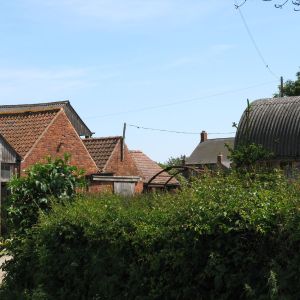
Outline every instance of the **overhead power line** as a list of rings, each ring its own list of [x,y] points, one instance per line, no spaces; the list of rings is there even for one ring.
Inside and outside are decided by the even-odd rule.
[[[93,119],[102,118],[133,113],[151,110],[173,106],[191,102],[194,102],[203,100],[207,100],[207,99],[236,93],[247,90],[266,85],[277,82],[278,81],[268,81],[270,82],[266,82],[246,87],[233,90],[230,90],[209,95],[196,97],[188,99],[171,102],[164,104],[152,106],[150,106],[142,108],[130,110],[111,113],[106,114],[102,115],[87,117],[84,119]]]
[[[128,126],[133,127],[139,129],[155,131],[171,133],[181,134],[192,135],[198,135],[201,133],[199,132],[193,132],[179,131],[163,129],[153,128],[140,126],[138,125],[128,124]],[[235,134],[235,132],[208,132],[209,135],[214,135],[231,134]]]
[[[250,39],[261,61],[265,67],[269,72],[272,76],[279,80],[280,78],[278,75],[273,72],[263,55],[255,39],[254,38],[253,34],[252,34],[250,29],[242,12],[241,7],[243,5],[238,5],[236,1],[235,2],[235,7],[238,11],[242,21],[244,25]]]

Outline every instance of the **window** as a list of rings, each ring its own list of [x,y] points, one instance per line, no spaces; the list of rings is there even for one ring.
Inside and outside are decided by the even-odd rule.
[[[1,177],[2,181],[7,181],[11,178],[14,173],[14,164],[5,163],[1,163]]]

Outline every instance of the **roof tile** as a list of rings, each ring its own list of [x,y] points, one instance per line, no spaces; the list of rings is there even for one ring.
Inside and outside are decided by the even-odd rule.
[[[130,152],[136,164],[139,174],[143,179],[143,180],[146,184],[152,177],[158,173],[163,170],[160,166],[141,151],[136,150],[130,151]],[[167,172],[163,172],[158,176],[154,179],[152,183],[157,184],[164,184],[170,179],[171,175]],[[178,181],[174,178],[167,184],[172,185],[179,185]]]
[[[118,136],[114,137],[94,138],[92,138],[82,139],[86,147],[96,164],[99,169],[100,172],[104,172],[104,169],[106,164],[115,148],[118,143],[122,138]]]
[[[32,111],[28,110],[24,111],[14,112],[13,111],[0,113],[0,132],[11,146],[14,148],[21,157],[24,157],[32,147],[35,142],[41,135],[56,115],[60,109],[42,109],[44,110],[36,111],[38,110]]]

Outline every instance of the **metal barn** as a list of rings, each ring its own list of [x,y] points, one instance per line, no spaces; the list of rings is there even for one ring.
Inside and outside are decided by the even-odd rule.
[[[251,103],[249,111],[246,109],[240,120],[235,140],[235,148],[248,142],[262,145],[266,149],[273,153],[274,156],[269,163],[277,167],[285,168],[287,167],[300,168],[300,96],[293,97],[272,98],[257,100]]]

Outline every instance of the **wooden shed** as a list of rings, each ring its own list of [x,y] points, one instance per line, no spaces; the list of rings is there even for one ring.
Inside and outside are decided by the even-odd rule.
[[[20,170],[19,165],[20,167],[20,158],[16,151],[12,147],[5,139],[1,134],[0,137],[0,171],[1,169],[0,178],[0,234],[2,234],[5,230],[4,217],[4,212],[3,208],[4,204],[7,194],[7,186],[6,188],[7,183],[14,174],[18,174]]]

